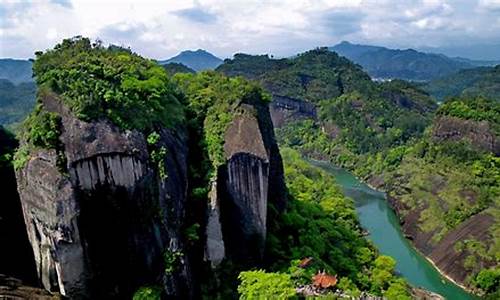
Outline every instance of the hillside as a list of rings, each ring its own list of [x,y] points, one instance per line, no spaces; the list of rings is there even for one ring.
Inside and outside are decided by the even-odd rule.
[[[441,101],[448,97],[463,96],[482,96],[494,99],[500,99],[500,65],[493,67],[481,67],[465,70],[461,70],[456,73],[450,75],[435,79],[423,85],[422,88]]]
[[[415,81],[425,81],[453,73],[461,69],[474,67],[472,65],[463,61],[455,60],[440,54],[425,53],[410,49],[403,50],[381,47],[352,44],[345,41],[328,49],[330,49],[362,66],[365,71],[372,77],[378,79],[387,79],[396,78]]]
[[[32,73],[32,62],[28,60],[6,59],[0,59],[0,79],[6,79],[10,81],[15,84],[26,82],[33,82]]]
[[[165,64],[162,65],[167,73],[172,76],[177,73],[195,73],[196,71],[180,63],[175,63],[174,62]]]
[[[264,56],[255,56],[236,54],[232,60],[228,60],[216,70],[231,76],[243,76],[257,81],[270,92],[273,97],[271,112],[274,122],[280,125],[302,119],[317,119],[317,113],[324,124],[324,129],[330,136],[340,136],[353,150],[363,152],[403,141],[422,132],[428,121],[428,114],[437,107],[426,93],[407,83],[400,81],[381,83],[372,82],[369,76],[358,66],[324,47],[300,54],[294,58],[277,60]]]
[[[160,64],[179,63],[184,65],[196,71],[209,70],[213,70],[222,63],[221,59],[206,51],[201,49],[194,51],[188,50],[184,51],[173,57],[163,61],[159,61]]]
[[[287,112],[299,109],[277,96],[281,93],[302,103],[311,103],[317,113],[288,119],[276,131],[281,145],[292,147],[309,157],[331,161],[353,171],[356,175],[388,193],[392,206],[398,214],[404,231],[418,249],[434,262],[440,270],[459,283],[493,293],[498,289],[498,285],[485,283],[484,278],[498,273],[498,235],[499,216],[498,211],[498,160],[495,155],[498,151],[498,107],[493,100],[475,98],[452,101],[436,110],[437,106],[425,91],[407,82],[397,80],[381,83],[370,82],[359,67],[333,53],[329,54],[320,49],[301,54],[295,58],[264,63],[268,58],[262,56],[253,58],[249,56],[237,57],[217,68],[227,74],[243,75],[258,81],[273,95],[275,109]],[[309,62],[301,66],[300,60]]]
[[[13,125],[16,123],[20,123],[28,114],[33,108],[35,102],[36,86],[34,82],[22,82],[17,85],[5,79],[0,79],[0,125]]]

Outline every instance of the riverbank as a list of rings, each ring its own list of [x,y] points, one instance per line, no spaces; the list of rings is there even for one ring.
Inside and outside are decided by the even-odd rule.
[[[469,294],[467,289],[442,272],[433,261],[427,257],[417,248],[413,242],[405,237],[400,218],[393,207],[389,202],[385,191],[371,182],[362,181],[347,171],[336,167],[329,163],[314,160],[310,162],[321,167],[336,177],[338,182],[344,189],[346,194],[355,201],[362,226],[370,232],[370,238],[383,253],[394,257],[398,262],[400,271],[410,284],[441,294],[448,299],[475,299],[474,295]]]

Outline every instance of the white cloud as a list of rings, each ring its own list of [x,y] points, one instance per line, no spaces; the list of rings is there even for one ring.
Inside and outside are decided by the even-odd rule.
[[[404,47],[425,45],[434,46],[471,42],[500,41],[500,16],[496,10],[500,8],[500,0],[418,0],[267,0],[179,0],[159,1],[145,0],[141,1],[123,0],[110,1],[74,0],[36,0],[30,3],[10,0],[0,0],[0,57],[30,57],[34,51],[50,48],[63,38],[78,35],[100,38],[105,42],[123,44],[148,57],[165,58],[185,49],[204,48],[221,56],[229,56],[235,52],[265,53],[269,52],[280,56],[289,55],[318,46],[334,44],[342,40]]]

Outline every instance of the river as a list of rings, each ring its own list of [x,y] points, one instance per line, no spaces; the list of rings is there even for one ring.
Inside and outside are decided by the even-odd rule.
[[[329,163],[317,161],[311,161],[311,163],[325,170],[334,176],[337,182],[343,189],[345,195],[353,199],[355,204],[359,219],[363,228],[369,232],[368,238],[372,241],[382,254],[388,255],[392,257],[396,260],[396,271],[402,275],[409,283],[416,287],[420,287],[437,293],[450,300],[456,300],[477,299],[455,284],[443,277],[435,267],[429,262],[418,252],[414,248],[402,233],[398,219],[386,200],[384,193],[375,190],[358,180],[354,175],[343,169],[335,167]]]

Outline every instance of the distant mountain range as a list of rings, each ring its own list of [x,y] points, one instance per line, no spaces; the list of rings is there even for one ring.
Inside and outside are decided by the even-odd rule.
[[[464,58],[451,58],[442,54],[428,53],[421,52],[411,49],[399,50],[401,49],[390,49],[385,47],[353,44],[345,41],[330,48],[329,49],[359,64],[375,79],[391,79],[395,78],[416,81],[426,81],[452,74],[464,69],[487,65],[492,65],[496,62],[488,61],[477,61]]]
[[[497,42],[496,44],[471,44],[467,46],[458,46],[434,47],[422,47],[416,50],[426,52],[437,53],[441,53],[446,55],[450,57],[465,57],[473,60],[488,61],[495,61],[500,64],[500,43]]]
[[[18,84],[24,82],[33,82],[32,73],[32,62],[28,60],[21,60],[6,58],[8,59],[0,59],[0,79],[6,79],[15,84]]]
[[[179,63],[184,65],[196,71],[208,70],[212,70],[219,66],[219,65],[223,63],[223,60],[204,50],[200,49],[194,51],[189,50],[183,51],[179,54],[169,59],[158,62],[163,65],[171,63]]]
[[[17,123],[21,122],[32,109],[35,102],[36,86],[32,76],[32,62],[28,60],[4,59],[0,59],[0,126],[4,125],[13,126]]]

